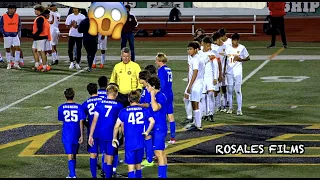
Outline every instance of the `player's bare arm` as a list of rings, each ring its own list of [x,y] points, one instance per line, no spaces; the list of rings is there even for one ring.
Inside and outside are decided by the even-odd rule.
[[[84,123],[84,119],[83,119],[81,120],[80,121],[80,133],[79,144],[82,144],[83,140],[83,135]]]
[[[120,119],[118,119],[114,127],[113,134],[113,143],[112,143],[114,147],[117,146],[115,147],[119,146],[119,140],[118,142],[117,138],[119,131],[120,126],[123,126],[123,124]],[[116,143],[116,145],[113,144]]]
[[[148,127],[147,131],[146,131],[142,134],[145,135],[147,137],[153,128],[155,123],[155,121],[153,117],[151,117],[147,120],[150,122]]]
[[[236,55],[235,57],[234,55],[234,61],[239,61],[240,62],[245,61],[249,61],[250,60],[250,56],[245,57],[247,58],[242,59],[238,56],[240,55]]]
[[[187,93],[191,94],[191,89],[195,81],[198,74],[198,69],[194,69],[196,70],[193,70],[193,75],[191,79],[190,83],[187,90]]]
[[[156,92],[157,91],[152,88],[151,92],[150,90],[151,100],[151,106],[154,112],[159,111],[161,109],[161,105],[158,103],[157,102],[155,98]]]
[[[221,59],[220,58],[216,58],[218,63],[219,72],[218,81],[220,84],[222,81],[222,68]]]
[[[96,125],[99,115],[97,112],[95,112],[93,122],[92,120],[92,124],[90,128],[90,132],[88,140],[88,144],[91,146],[93,146],[93,141],[94,143],[93,139],[93,135]]]

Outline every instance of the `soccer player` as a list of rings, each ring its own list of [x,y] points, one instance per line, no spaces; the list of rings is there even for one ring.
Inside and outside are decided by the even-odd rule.
[[[160,82],[159,78],[155,76],[151,76],[147,81],[147,89],[150,94],[151,98],[150,104],[153,111],[152,114],[155,120],[155,123],[153,135],[153,146],[155,154],[158,160],[158,177],[161,178],[167,178],[167,157],[165,151],[165,144],[167,132],[166,112],[167,110],[166,106],[167,104],[167,99],[165,95],[161,92],[160,91]]]
[[[151,77],[151,73],[149,71],[145,70],[139,73],[139,80],[142,85],[143,89],[142,90],[140,101],[138,105],[142,107],[148,108],[150,113],[152,112],[152,109],[149,103],[150,103],[151,99],[150,93],[148,91],[146,87],[147,85],[147,79]],[[151,131],[148,136],[146,136],[144,145],[146,157],[147,158],[143,161],[142,161],[141,165],[146,166],[153,166],[154,164],[153,158],[154,154],[153,146],[152,135],[153,131]],[[145,127],[147,128],[149,124],[148,122],[145,122]]]
[[[145,137],[149,135],[151,131],[154,126],[155,122],[154,118],[152,117],[147,109],[139,106],[140,93],[137,89],[129,93],[128,98],[131,105],[127,107],[120,112],[118,119],[114,127],[113,136],[114,146],[117,146],[118,142],[117,137],[120,125],[124,130],[125,146],[124,145],[125,157],[125,161],[128,165],[128,178],[142,178],[141,162],[143,158],[144,152],[144,145]],[[149,125],[146,129],[145,124],[149,120]]]
[[[107,36],[104,36],[99,33],[98,36],[98,43],[97,47],[99,47],[96,49],[101,50],[101,59],[100,68],[102,69],[104,68],[104,64],[106,59],[106,55],[105,55],[107,48]],[[92,68],[96,68],[96,63],[97,65],[96,61],[97,57],[95,54],[94,61],[92,67]]]
[[[3,14],[0,20],[0,31],[3,35],[4,39],[4,47],[6,51],[7,69],[11,69],[12,65],[11,64],[11,56],[10,49],[11,51],[11,46],[14,45],[15,51],[15,57],[13,67],[17,69],[21,69],[19,65],[20,55],[20,40],[18,36],[19,31],[21,31],[21,22],[20,17],[16,12],[17,7],[14,5],[9,5],[7,6],[8,10],[5,14]]]
[[[118,88],[114,85],[109,85],[107,88],[107,98],[98,103],[95,107],[94,118],[91,127],[88,142],[90,146],[93,146],[95,142],[94,141],[95,138],[98,138],[100,148],[100,152],[104,154],[105,159],[104,157],[103,162],[106,164],[102,166],[107,178],[111,178],[113,173],[112,172],[113,154],[114,156],[116,148],[112,147],[113,135],[113,130],[117,120],[119,112],[123,109],[123,105],[115,100],[118,94]]]
[[[83,102],[82,107],[86,115],[88,121],[87,124],[88,124],[87,129],[87,133],[89,137],[90,134],[90,127],[91,127],[94,116],[94,110],[97,103],[102,101],[102,98],[98,96],[97,89],[98,88],[96,83],[89,83],[87,86],[87,90],[91,97],[87,99],[87,100]],[[93,178],[97,178],[97,163],[98,149],[99,143],[98,139],[93,139],[94,142],[92,146],[89,145],[88,147],[88,151],[90,154],[90,168],[91,174]]]
[[[217,83],[218,85],[218,63],[216,58],[217,52],[216,54],[211,50],[211,46],[212,42],[210,38],[210,37],[207,36],[202,39],[203,50],[200,50],[199,53],[201,61],[205,64],[204,81],[202,95],[200,107],[204,113],[204,120],[208,120],[212,122],[214,122],[214,117],[215,101],[214,92],[219,90],[218,89]]]
[[[147,65],[145,68],[145,70],[149,71],[151,75],[157,76],[157,68],[153,65]]]
[[[237,33],[235,33],[231,36],[232,40],[232,48],[227,49],[226,53],[228,57],[227,59],[225,72],[227,79],[228,97],[229,105],[229,109],[227,112],[228,114],[232,114],[233,108],[233,92],[234,90],[236,94],[237,104],[238,106],[237,115],[243,115],[242,110],[242,95],[241,88],[243,71],[242,68],[242,63],[245,61],[249,61],[250,59],[249,54],[246,48],[246,47],[239,43],[240,41],[240,35]]]
[[[76,170],[75,172],[76,164],[76,155],[78,152],[79,146],[83,141],[83,121],[84,121],[86,117],[84,112],[80,104],[78,104],[73,101],[75,94],[74,90],[71,88],[69,88],[64,91],[65,98],[67,99],[67,102],[59,106],[58,111],[58,120],[63,122],[62,129],[62,142],[64,146],[65,152],[67,154],[68,158],[68,162],[69,174],[66,178],[76,178]]]
[[[219,32],[221,36],[221,40],[226,44],[230,45],[231,46],[232,45],[232,41],[230,37],[229,39],[226,34],[227,32],[225,28],[221,28],[217,31]]]
[[[174,113],[174,97],[172,87],[173,77],[171,69],[165,64],[169,61],[168,60],[167,56],[163,53],[158,53],[156,57],[156,61],[155,62],[158,68],[158,76],[160,80],[160,91],[166,96],[167,100],[167,114],[170,124],[170,139],[169,144],[174,144],[176,141],[175,136],[176,126],[173,113]]]
[[[59,28],[59,24],[61,16],[62,15],[58,12],[57,7],[55,4],[51,4],[50,7],[50,15],[49,19],[50,27],[50,31],[52,39],[51,39],[50,43],[52,47],[52,65],[54,65],[58,64],[59,60],[58,56],[57,45],[59,41],[60,32]]]
[[[108,84],[108,78],[105,76],[100,76],[98,80],[99,89],[98,90],[98,95],[103,98],[106,99],[107,97],[107,93],[106,89]]]
[[[204,63],[201,61],[200,56],[198,53],[200,46],[198,42],[190,42],[188,45],[188,63],[189,67],[188,72],[189,76],[188,77],[188,84],[184,94],[185,105],[188,118],[191,116],[192,118],[192,111],[193,110],[195,120],[194,123],[188,130],[202,130],[201,121],[201,113],[199,107],[199,103],[200,101],[203,88],[203,83],[205,67]],[[192,110],[188,108],[190,101],[191,101]]]

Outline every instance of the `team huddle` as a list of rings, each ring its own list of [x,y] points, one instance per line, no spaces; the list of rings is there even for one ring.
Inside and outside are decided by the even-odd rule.
[[[188,63],[189,67],[188,72],[188,85],[184,94],[184,100],[187,118],[183,123],[190,123],[185,127],[189,130],[202,130],[201,120],[208,120],[214,122],[214,113],[219,111],[231,114],[233,113],[233,91],[236,91],[237,107],[238,105],[237,115],[243,115],[242,110],[242,95],[241,91],[242,77],[242,62],[250,60],[249,54],[246,48],[241,44],[239,44],[240,38],[240,34],[234,33],[231,38],[227,38],[225,29],[221,28],[210,37],[205,35],[203,29],[197,29],[194,41],[188,44]],[[230,108],[227,110],[227,105]]]
[[[119,89],[118,85],[114,83],[108,83],[108,79],[104,76],[100,77],[98,81],[100,89],[96,83],[91,83],[87,85],[87,90],[90,96],[83,104],[78,104],[73,101],[75,94],[73,89],[69,88],[64,91],[67,102],[58,107],[58,120],[63,121],[62,130],[62,142],[64,146],[65,152],[68,156],[68,163],[69,173],[68,178],[76,177],[76,155],[80,145],[83,141],[83,130],[86,125],[88,132],[88,151],[90,154],[90,170],[93,178],[97,177],[98,154],[102,154],[102,170],[106,178],[111,178],[116,172],[116,166],[119,161],[118,154],[119,147],[123,145],[125,154],[124,161],[128,166],[128,178],[142,178],[141,165],[153,165],[153,159],[156,158],[158,162],[158,178],[167,178],[167,159],[165,151],[166,145],[165,143],[168,129],[167,126],[167,114],[170,122],[171,137],[169,143],[175,143],[175,127],[173,115],[172,73],[170,68],[166,66],[167,59],[166,55],[159,52],[156,58],[156,63],[159,68],[156,75],[156,67],[152,65],[147,66],[144,71],[139,72],[139,81],[144,86],[142,90],[134,90],[129,93],[128,98],[130,105],[126,107],[117,100]],[[145,153],[146,159],[142,163]]]

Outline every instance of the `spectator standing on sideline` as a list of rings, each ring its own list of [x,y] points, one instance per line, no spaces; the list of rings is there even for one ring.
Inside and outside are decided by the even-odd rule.
[[[141,70],[140,66],[136,63],[132,61],[131,62],[130,52],[129,48],[126,47],[122,49],[121,54],[122,58],[122,62],[120,62],[115,65],[111,75],[110,82],[111,83],[116,83],[119,87],[119,92],[118,96],[116,100],[120,102],[126,107],[130,105],[129,101],[128,100],[128,95],[131,91],[136,90],[142,90],[142,84],[139,83],[139,74]]]
[[[69,28],[70,28],[69,33],[68,48],[68,52],[70,63],[69,69],[73,69],[74,67],[75,66],[77,70],[82,69],[80,68],[81,54],[82,44],[83,34],[78,32],[77,28],[82,20],[86,18],[85,17],[83,14],[81,14],[78,8],[73,7],[73,13],[67,16],[66,22],[65,23],[68,29]],[[73,50],[75,43],[77,48],[76,64],[74,64],[73,54]]]
[[[286,39],[284,22],[285,10],[285,2],[268,2],[268,7],[270,12],[272,29],[272,34],[271,45],[266,48],[274,48],[275,46],[277,30],[278,28],[280,31],[280,33],[284,49],[285,48],[287,48],[287,43]]]
[[[88,17],[86,18],[80,22],[78,29],[78,31],[79,33],[83,33],[83,44],[86,50],[87,54],[88,67],[87,71],[90,72],[91,72],[92,68],[93,60],[94,62],[95,55],[97,51],[98,35],[94,36],[93,36],[88,33],[90,25],[89,19]]]
[[[131,60],[134,61],[135,61],[134,41],[134,32],[133,32],[138,25],[138,23],[136,17],[132,14],[130,13],[130,9],[131,9],[130,5],[126,5],[125,7],[127,11],[128,17],[127,15],[127,20],[122,30],[121,37],[121,49],[125,48],[128,40],[129,41],[129,45],[131,53]]]

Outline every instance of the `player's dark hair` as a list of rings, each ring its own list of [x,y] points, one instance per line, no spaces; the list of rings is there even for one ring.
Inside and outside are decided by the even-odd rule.
[[[240,39],[240,35],[238,33],[234,33],[233,35],[232,33],[231,39],[234,40],[239,40]]]
[[[227,32],[225,28],[221,28],[217,31],[222,35],[220,36],[225,36]]]
[[[200,45],[197,41],[193,41],[189,43],[187,47],[191,47],[195,49],[200,49]]]
[[[96,83],[89,83],[87,86],[87,90],[90,95],[97,94],[97,90],[98,88]]]
[[[202,39],[207,36],[205,35],[207,34],[201,34],[203,35],[198,36],[200,37],[194,38],[194,42],[195,41],[199,43],[201,43]]]
[[[196,37],[197,36],[199,31],[203,34],[205,34],[205,30],[201,28],[198,28],[195,32],[194,37]]]
[[[64,94],[67,100],[73,100],[75,95],[75,93],[73,89],[74,88],[67,88],[66,90],[65,88]]]
[[[151,76],[151,77],[147,79],[148,84],[154,88],[155,89],[160,90],[160,81],[158,77],[156,76]]]
[[[140,91],[136,90],[134,90],[130,92],[128,96],[128,101],[131,103],[139,103],[141,95]]]
[[[139,79],[144,80],[146,81],[149,77],[150,79],[151,73],[149,71],[145,70],[143,72],[142,70],[139,74]]]
[[[100,88],[106,88],[108,84],[108,78],[105,76],[101,76],[100,78],[99,76],[98,83]]]
[[[145,68],[145,70],[149,71],[151,75],[156,75],[157,74],[157,70],[155,66],[153,65],[147,65]]]
[[[125,9],[126,8],[130,11],[131,10],[131,6],[129,5],[125,5]]]
[[[211,45],[212,42],[210,37],[209,36],[205,36],[202,40],[203,43],[210,43]]]
[[[221,34],[217,31],[218,32],[214,32],[212,35],[212,39],[213,43],[215,40],[216,42],[218,38],[221,38]]]
[[[41,12],[42,14],[43,10],[44,12],[46,8],[41,5],[36,5],[35,7],[34,5],[34,10],[37,10]]]

